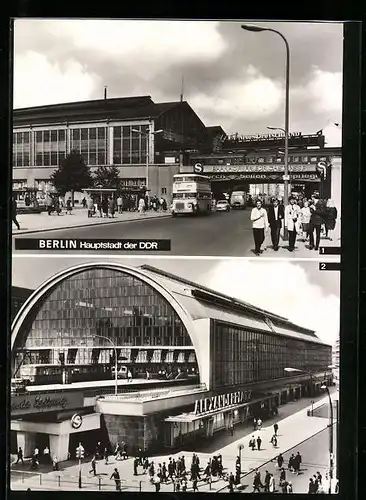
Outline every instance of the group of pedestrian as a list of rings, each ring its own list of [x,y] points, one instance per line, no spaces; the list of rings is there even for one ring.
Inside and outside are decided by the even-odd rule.
[[[270,228],[272,245],[275,252],[279,250],[280,233],[283,226],[287,228],[288,232],[288,250],[292,253],[295,249],[296,238],[301,236],[304,243],[309,242],[308,248],[318,250],[319,246],[322,229],[324,230],[325,238],[332,240],[332,234],[335,228],[338,212],[332,200],[321,200],[319,195],[316,191],[310,199],[303,198],[300,200],[293,196],[289,200],[289,204],[285,207],[277,198],[273,198],[270,205],[267,210],[263,207],[262,200],[258,199],[255,206],[251,212],[251,218],[253,230],[253,236],[255,245],[254,254],[259,255],[264,252],[261,248],[264,242],[266,234]]]
[[[117,443],[115,448],[114,455],[117,461],[118,460],[124,460],[128,459],[128,448],[127,443],[123,442],[121,444]]]

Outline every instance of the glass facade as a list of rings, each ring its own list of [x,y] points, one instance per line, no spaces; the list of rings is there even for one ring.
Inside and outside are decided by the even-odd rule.
[[[141,125],[131,126],[113,126],[113,164],[117,165],[124,164],[146,164],[147,137],[146,135],[149,131],[148,125]],[[134,130],[138,131],[140,132],[135,132]]]
[[[163,371],[169,372],[197,373],[197,364],[193,346],[187,330],[174,310],[167,301],[150,286],[138,279],[126,273],[102,268],[96,268],[75,275],[58,284],[39,304],[19,335],[23,342],[18,348],[17,355],[18,365],[26,352],[23,364],[20,369],[20,376],[29,376],[38,373],[34,365],[49,365],[60,366],[60,351],[65,353],[65,365],[77,367],[84,365],[100,367],[102,373],[107,365],[111,368],[114,351],[109,341],[96,336],[100,335],[109,338],[117,348],[117,352],[119,364],[129,366],[135,374],[148,370],[152,373]],[[89,370],[93,380],[95,373]]]
[[[58,166],[62,160],[67,154],[67,133],[66,129],[54,129],[50,130],[36,130],[34,133],[35,161],[35,166]]]
[[[14,132],[13,135],[13,167],[22,167],[31,165],[31,143],[30,132]]]
[[[86,164],[91,166],[100,165],[107,165],[107,127],[101,126],[102,127],[78,128],[72,128],[70,131],[70,140],[71,150],[79,153],[83,157]]]
[[[330,348],[314,343],[251,330],[227,324],[216,322],[213,328],[214,353],[213,374],[214,389],[218,388],[283,378],[285,375],[284,368],[289,366],[309,371],[325,369],[331,362]]]

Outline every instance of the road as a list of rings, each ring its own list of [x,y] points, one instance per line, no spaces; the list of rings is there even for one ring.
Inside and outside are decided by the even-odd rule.
[[[250,216],[250,208],[244,211],[238,210],[227,212],[220,212],[196,217],[186,216],[172,217],[142,221],[135,221],[103,225],[55,230],[22,235],[21,238],[44,238],[55,239],[62,238],[71,239],[75,238],[84,239],[171,239],[171,251],[156,251],[152,252],[138,251],[138,255],[182,255],[244,257],[254,257],[253,250],[254,246]],[[304,244],[301,240],[295,253],[291,253],[285,248],[286,242],[280,242],[280,250],[276,252],[269,248],[263,252],[262,256],[287,258],[302,257],[316,257],[317,253],[304,248]],[[119,251],[114,249],[113,253],[127,254],[136,253],[124,250]],[[83,255],[96,253],[92,250],[84,250]],[[61,250],[66,253],[75,253],[75,250]],[[270,235],[264,245],[270,246]],[[16,251],[20,254],[29,251]],[[111,252],[105,249],[106,254]],[[102,249],[97,253],[103,253]]]

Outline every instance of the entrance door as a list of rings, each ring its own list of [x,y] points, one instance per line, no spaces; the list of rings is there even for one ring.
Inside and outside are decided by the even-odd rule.
[[[164,426],[164,443],[166,447],[172,447],[173,445],[173,426],[171,423],[167,422],[166,422]]]

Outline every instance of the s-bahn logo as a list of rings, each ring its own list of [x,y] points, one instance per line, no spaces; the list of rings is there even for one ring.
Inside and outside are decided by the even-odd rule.
[[[327,175],[327,167],[330,165],[326,162],[324,161],[320,161],[317,163],[316,170],[317,172],[320,177],[325,180]]]
[[[194,172],[197,173],[203,173],[203,167],[201,163],[196,163],[194,166]]]
[[[82,419],[81,415],[77,414],[74,414],[71,419],[71,425],[74,429],[78,429],[81,427],[82,423]]]

